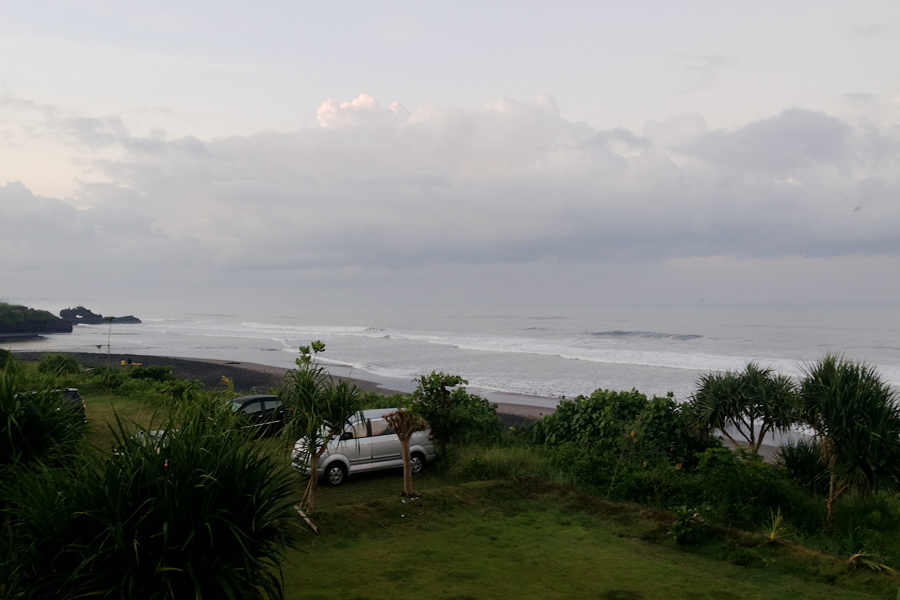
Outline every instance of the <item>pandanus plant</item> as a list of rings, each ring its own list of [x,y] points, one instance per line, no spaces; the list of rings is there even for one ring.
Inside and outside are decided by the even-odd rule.
[[[361,408],[361,393],[356,386],[346,381],[336,382],[315,359],[316,355],[326,349],[324,343],[317,341],[308,346],[300,347],[300,357],[296,359],[297,369],[291,370],[286,374],[279,393],[279,397],[291,415],[284,434],[291,440],[299,439],[298,443],[306,452],[311,475],[299,507],[308,515],[314,514],[319,460],[326,450],[329,442],[344,431],[353,416]]]
[[[827,513],[829,521],[833,521],[833,506],[836,499],[846,492],[865,495],[876,489],[900,490],[900,411],[894,393],[873,367],[830,354],[818,362],[805,366],[805,376],[800,389],[803,420],[813,428],[820,446],[828,477]]]

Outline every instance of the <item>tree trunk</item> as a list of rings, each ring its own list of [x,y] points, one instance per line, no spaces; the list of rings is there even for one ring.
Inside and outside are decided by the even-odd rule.
[[[408,497],[414,495],[412,480],[411,460],[409,438],[408,436],[398,436],[400,440],[402,449],[403,470],[404,486],[404,495]]]
[[[301,505],[306,513],[311,516],[314,514],[315,506],[315,496],[318,480],[318,464],[322,451],[318,451],[311,455],[310,465],[311,469],[310,480],[308,483]]]

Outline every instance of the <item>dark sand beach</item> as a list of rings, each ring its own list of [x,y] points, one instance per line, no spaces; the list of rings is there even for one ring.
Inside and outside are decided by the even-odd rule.
[[[222,378],[227,377],[233,381],[235,390],[242,393],[267,393],[277,388],[288,369],[253,363],[208,359],[190,359],[171,357],[92,353],[71,353],[86,367],[118,366],[124,361],[132,360],[132,364],[141,364],[145,366],[171,366],[177,378],[201,381],[204,385],[204,389],[211,390],[222,385]],[[494,402],[498,407],[498,416],[507,425],[519,424],[526,421],[539,419],[556,409],[512,402]],[[352,378],[353,383],[366,392],[372,392],[390,395],[401,392],[383,386],[378,383],[362,379]],[[22,361],[38,361],[42,352],[15,352],[16,356]]]

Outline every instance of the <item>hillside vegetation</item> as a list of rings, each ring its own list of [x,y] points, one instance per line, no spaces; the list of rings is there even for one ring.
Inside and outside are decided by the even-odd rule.
[[[354,401],[359,408],[397,406],[425,415],[446,434],[438,463],[413,480],[417,494],[400,497],[405,485],[400,470],[353,476],[344,486],[318,488],[313,533],[291,507],[309,494],[306,478],[287,467],[298,427],[335,409],[335,395],[348,389],[315,379],[306,415],[301,412],[299,378],[290,379],[298,410],[282,438],[258,439],[235,433],[233,417],[221,410],[237,392],[228,378],[211,391],[196,381],[178,380],[165,368],[83,368],[70,358],[47,354],[38,364],[12,364],[0,377],[0,401],[13,390],[38,386],[79,388],[86,400],[89,421],[80,451],[72,453],[71,429],[57,429],[70,450],[55,453],[29,429],[28,444],[48,454],[0,466],[8,561],[0,563],[0,573],[19,585],[0,590],[11,598],[66,597],[136,585],[134,597],[169,599],[173,597],[312,598],[587,598],[616,599],[895,598],[900,587],[900,500],[896,490],[894,445],[878,446],[861,431],[856,434],[875,453],[863,464],[853,439],[838,439],[830,407],[848,390],[859,408],[847,405],[848,418],[890,420],[879,431],[879,440],[892,439],[895,399],[878,385],[877,373],[835,356],[811,366],[802,385],[789,384],[753,365],[743,372],[703,378],[691,403],[605,390],[564,402],[553,418],[505,432],[496,427],[495,407],[466,392],[461,378],[436,372],[418,379],[418,392],[406,397],[359,394]],[[735,418],[782,428],[785,423],[813,419],[825,432],[812,447],[787,449],[780,464],[768,464],[753,452],[724,448],[713,433]],[[257,525],[241,521],[247,497],[262,511]],[[175,432],[158,445],[148,443],[150,429]],[[0,422],[15,446],[19,418]],[[103,525],[74,527],[87,514]],[[298,360],[298,369],[315,369],[315,363]],[[311,362],[324,345],[302,355]],[[15,400],[3,410],[21,410]],[[116,514],[138,517],[118,522]]]
[[[71,324],[47,311],[34,309],[19,305],[14,305],[0,302],[0,334],[24,334],[72,332]]]

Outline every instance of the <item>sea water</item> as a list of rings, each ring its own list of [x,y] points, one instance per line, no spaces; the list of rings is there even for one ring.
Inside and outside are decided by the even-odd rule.
[[[327,349],[320,359],[336,374],[377,381],[391,388],[411,392],[414,378],[436,370],[463,376],[471,388],[491,398],[520,395],[506,401],[552,406],[552,399],[588,394],[598,388],[625,390],[635,388],[649,396],[673,393],[678,400],[690,398],[702,373],[741,369],[750,361],[794,377],[801,377],[805,366],[831,352],[874,365],[886,381],[900,388],[900,305],[719,305],[699,303],[691,305],[659,305],[601,306],[525,312],[492,312],[450,311],[435,313],[351,316],[316,311],[312,313],[255,315],[186,313],[140,315],[142,324],[77,325],[72,334],[51,335],[39,340],[3,344],[13,350],[88,352],[218,359],[292,368],[300,346],[315,340],[324,340]]]
[[[476,389],[490,396],[504,393],[547,398],[573,397],[600,388],[619,390],[637,389],[649,395],[672,392],[679,401],[689,398],[701,373],[740,369],[750,361],[799,378],[805,366],[830,352],[872,364],[893,386],[900,386],[900,305],[716,305],[701,303],[693,305],[605,306],[525,313],[448,312],[440,314],[369,315],[364,318],[316,314],[290,314],[254,315],[197,313],[142,315],[142,324],[78,325],[71,334],[51,335],[39,340],[3,344],[13,350],[88,352],[220,359],[292,368],[300,346],[319,339],[327,345],[321,359],[337,374],[379,381],[395,389],[412,390],[414,378],[437,370],[462,376]]]

